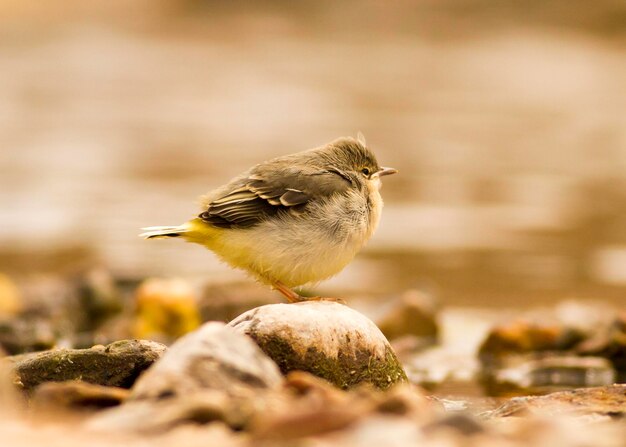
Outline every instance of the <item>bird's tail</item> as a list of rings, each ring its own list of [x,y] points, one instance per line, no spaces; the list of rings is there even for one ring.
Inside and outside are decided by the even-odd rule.
[[[188,225],[181,225],[179,226],[155,226],[142,228],[143,232],[139,236],[146,239],[159,238],[163,238],[178,237],[185,233],[189,231]]]

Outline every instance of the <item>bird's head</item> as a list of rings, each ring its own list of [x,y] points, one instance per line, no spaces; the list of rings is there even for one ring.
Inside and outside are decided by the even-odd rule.
[[[367,146],[363,136],[360,132],[357,139],[349,137],[340,138],[330,143],[322,149],[325,163],[338,171],[353,182],[360,185],[373,184],[376,188],[380,188],[381,184],[381,177],[387,175],[394,174],[398,170],[387,167],[381,167],[378,163],[374,154]]]

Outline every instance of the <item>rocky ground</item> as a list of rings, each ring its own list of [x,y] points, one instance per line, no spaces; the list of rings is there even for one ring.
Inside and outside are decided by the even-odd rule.
[[[359,446],[625,446],[626,319],[623,299],[626,289],[626,9],[622,0],[557,0],[486,2],[482,0],[294,2],[226,2],[145,0],[98,2],[77,0],[0,2],[0,446],[218,445]],[[262,160],[312,147],[362,130],[381,163],[401,169],[383,188],[385,207],[379,229],[363,252],[340,274],[309,293],[345,298],[348,307],[335,303],[282,304],[279,296],[222,264],[202,247],[171,241],[148,243],[137,237],[140,226],[178,224],[199,212],[194,199]]]
[[[70,281],[47,278],[35,287],[25,287],[3,276],[0,291],[0,345],[6,354],[0,363],[2,446],[57,445],[112,445],[122,443],[161,445],[357,445],[495,445],[626,446],[626,319],[622,309],[597,303],[565,302],[553,307],[510,313],[475,309],[443,308],[424,293],[408,290],[381,312],[374,312],[373,302],[353,297],[348,306],[328,301],[278,305],[273,293],[234,283],[225,289],[212,286],[196,287],[182,280],[121,281],[99,270]],[[90,309],[108,309],[101,318],[90,318]],[[42,295],[55,298],[42,307]]]

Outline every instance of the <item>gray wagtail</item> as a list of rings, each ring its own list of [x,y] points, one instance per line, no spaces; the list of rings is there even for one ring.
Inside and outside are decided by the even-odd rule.
[[[201,214],[180,226],[161,226],[144,228],[142,236],[148,239],[176,237],[204,245],[230,266],[242,269],[281,292],[291,303],[317,298],[305,298],[293,291],[293,287],[326,279],[340,272],[354,257],[372,235],[378,225],[383,204],[379,191],[382,177],[398,172],[391,168],[381,167],[360,133],[358,138],[341,138],[321,147],[273,159],[255,166],[203,197]]]

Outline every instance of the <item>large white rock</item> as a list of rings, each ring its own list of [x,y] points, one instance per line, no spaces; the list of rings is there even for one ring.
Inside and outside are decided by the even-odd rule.
[[[140,377],[131,391],[131,395],[123,405],[98,414],[88,422],[87,427],[99,431],[119,430],[140,431],[151,433],[187,423],[206,423],[216,420],[222,421],[235,429],[245,428],[257,413],[267,411],[273,404],[272,397],[282,386],[284,379],[275,363],[263,353],[252,340],[220,322],[210,322],[183,337],[171,346],[165,355]]]
[[[176,396],[184,397],[203,390],[217,390],[233,395],[239,395],[264,389],[275,389],[282,384],[283,379],[277,367],[248,337],[244,337],[221,322],[209,322],[198,329],[186,335],[173,344],[164,356],[157,362],[140,378],[132,389],[131,400]]]
[[[265,353],[277,363],[283,373],[295,370],[304,370],[323,378],[344,389],[363,382],[368,382],[383,390],[396,383],[406,381],[406,376],[396,356],[384,335],[372,321],[349,307],[331,301],[311,301],[293,304],[271,304],[248,311],[230,322],[229,326],[252,337]]]

